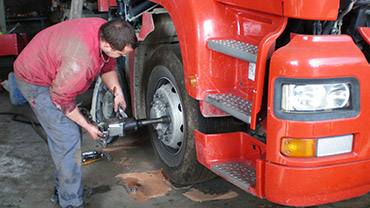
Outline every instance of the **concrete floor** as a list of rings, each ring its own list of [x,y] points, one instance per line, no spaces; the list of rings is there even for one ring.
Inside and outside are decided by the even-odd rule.
[[[90,208],[113,208],[117,207],[138,208],[161,207],[174,207],[181,208],[190,207],[194,208],[203,207],[226,207],[230,208],[247,207],[268,208],[283,207],[253,196],[232,185],[219,177],[211,181],[182,189],[171,188],[164,196],[155,197],[145,200],[136,200],[134,194],[130,194],[123,181],[118,175],[128,173],[135,173],[160,170],[160,166],[155,157],[146,133],[141,132],[116,141],[104,150],[112,156],[113,160],[109,162],[101,161],[83,166],[83,184],[92,190],[92,194],[84,200]],[[54,187],[53,177],[54,167],[50,157],[46,143],[39,137],[29,125],[13,121],[11,116],[0,115],[0,207],[27,207],[31,208],[50,207],[59,207],[50,202],[50,197]],[[208,194],[237,193],[236,197],[230,199],[199,202],[195,202],[184,196],[192,187]],[[361,208],[370,207],[370,194],[357,198],[330,204],[314,206],[318,208],[343,208],[352,207]],[[33,118],[32,112],[28,105],[18,106],[12,106],[9,102],[8,93],[3,91],[0,95],[0,112],[10,112],[21,113]],[[83,151],[95,149],[101,150],[100,146],[90,139],[87,133],[83,133]]]

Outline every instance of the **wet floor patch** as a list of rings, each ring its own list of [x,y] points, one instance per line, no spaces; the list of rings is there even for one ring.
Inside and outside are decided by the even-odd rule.
[[[115,177],[122,179],[122,183],[123,183],[130,196],[141,202],[148,200],[149,198],[153,198],[163,196],[165,196],[168,191],[172,190],[170,183],[164,175],[162,170],[155,171],[151,171],[138,173],[134,173],[120,174]]]
[[[122,158],[117,159],[117,157],[114,161],[113,159],[113,163],[117,163],[122,166],[128,166],[132,164],[133,162],[133,158],[131,158],[123,156]]]
[[[98,194],[107,192],[111,191],[111,187],[107,185],[103,185],[96,187],[92,188],[90,195],[91,194]]]
[[[119,139],[111,144],[108,145],[107,148],[103,149],[105,150],[103,151],[110,152],[118,150],[127,149],[132,149],[141,147],[145,144],[145,140],[139,140],[127,138],[121,138],[123,139]]]
[[[229,191],[225,193],[213,194],[207,194],[200,191],[194,188],[191,188],[190,190],[184,193],[183,194],[183,195],[191,200],[196,202],[200,202],[216,200],[220,200],[231,199],[239,196],[238,195],[236,192],[229,190]]]

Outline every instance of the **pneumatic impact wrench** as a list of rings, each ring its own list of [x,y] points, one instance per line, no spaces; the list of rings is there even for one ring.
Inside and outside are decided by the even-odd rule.
[[[119,136],[121,137],[125,135],[127,133],[135,132],[141,127],[153,124],[164,123],[170,123],[171,120],[169,116],[164,116],[159,118],[147,119],[142,119],[138,120],[134,118],[128,118],[126,114],[121,107],[122,106],[119,106],[119,110],[116,117],[111,119],[109,119],[96,125],[103,134],[103,138],[100,140],[104,148],[107,145],[106,138],[115,136]]]

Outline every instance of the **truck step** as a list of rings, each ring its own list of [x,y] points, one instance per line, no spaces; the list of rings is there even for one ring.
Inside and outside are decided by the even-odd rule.
[[[233,95],[231,94],[208,94],[205,101],[213,106],[218,108],[243,121],[250,124],[251,118],[252,102]]]
[[[209,40],[208,43],[208,48],[212,49],[213,50],[227,55],[241,59],[249,62],[256,63],[258,50],[258,46],[235,40]]]
[[[213,170],[220,175],[224,177],[231,182],[247,190],[252,186],[256,184],[256,172],[255,168],[252,167],[238,162],[228,162],[224,163],[221,163],[213,165],[212,166],[212,170]]]

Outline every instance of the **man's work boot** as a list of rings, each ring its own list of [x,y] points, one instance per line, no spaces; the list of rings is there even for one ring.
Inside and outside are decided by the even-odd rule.
[[[58,189],[55,187],[54,191],[51,198],[51,202],[55,204],[59,204],[59,198]]]
[[[54,191],[51,198],[51,202],[55,204],[59,204],[59,196],[58,189],[55,187]],[[87,198],[91,196],[89,195],[92,195],[92,189],[90,188],[84,187],[83,190],[83,195],[84,199],[86,196]],[[83,204],[77,207],[69,206],[66,208],[85,208],[87,207],[83,202]]]
[[[87,206],[83,203],[82,205],[75,207],[77,206],[70,206],[72,205],[65,207],[68,208],[87,208]]]

